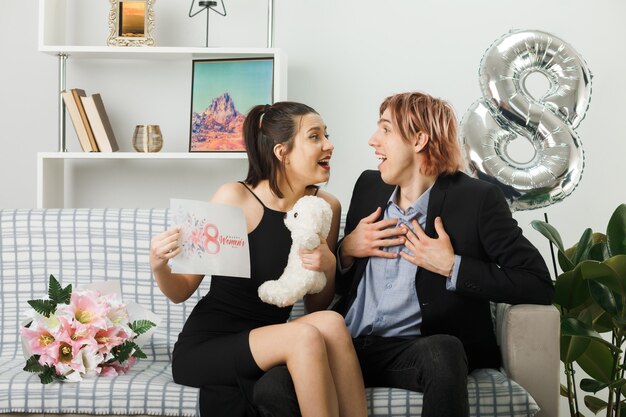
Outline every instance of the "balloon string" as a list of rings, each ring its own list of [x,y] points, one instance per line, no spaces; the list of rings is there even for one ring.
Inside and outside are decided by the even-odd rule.
[[[555,257],[553,244],[552,241],[549,241],[550,246],[550,250],[552,259],[553,266],[555,279],[555,281],[558,275]],[[544,216],[545,222],[549,224],[548,217],[546,212],[544,212]]]

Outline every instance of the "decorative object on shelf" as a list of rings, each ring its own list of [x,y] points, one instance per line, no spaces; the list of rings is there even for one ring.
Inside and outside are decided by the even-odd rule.
[[[69,114],[76,131],[77,136],[83,152],[116,152],[119,148],[114,133],[109,120],[100,94],[87,95],[84,90],[76,88],[61,92],[61,95],[66,109]]]
[[[80,97],[98,148],[100,152],[114,152],[119,150],[117,142],[100,94],[99,93]]]
[[[134,131],[132,142],[134,149],[139,152],[158,152],[161,150],[163,143],[163,139],[159,125],[137,125]]]
[[[111,46],[155,46],[155,41],[153,35],[155,24],[155,17],[153,7],[153,3],[157,0],[109,0],[111,4],[108,23],[110,31],[107,44]]]
[[[87,95],[83,89],[73,88],[61,93],[66,109],[69,114],[76,132],[81,147],[84,152],[98,152],[99,150],[95,138],[81,99]]]
[[[273,104],[274,58],[253,58],[249,59],[217,60],[193,60],[191,117],[190,130],[190,152],[217,151],[245,151],[242,132],[245,115],[255,104]]]
[[[592,76],[583,58],[566,42],[548,33],[534,30],[516,30],[506,34],[494,42],[483,56],[479,71],[479,79],[483,97],[472,104],[461,121],[461,136],[470,169],[477,177],[496,184],[502,189],[512,210],[528,210],[547,206],[560,201],[572,193],[580,181],[584,165],[584,157],[582,145],[575,129],[583,119],[590,103]],[[548,91],[533,95],[528,87],[529,76],[539,76],[549,83]],[[511,153],[512,144],[525,145],[529,153],[521,156]]]
[[[210,10],[214,11],[221,16],[225,17],[227,14],[223,0],[221,0],[222,11],[215,9],[214,6],[217,6],[217,1],[198,1],[198,4],[201,8],[193,14],[193,7],[196,0],[192,0],[191,3],[189,13],[189,18],[194,17],[206,9],[206,32],[205,47],[208,47],[209,31],[209,22]]]

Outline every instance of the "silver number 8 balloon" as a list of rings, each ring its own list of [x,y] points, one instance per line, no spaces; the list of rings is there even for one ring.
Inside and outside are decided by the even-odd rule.
[[[461,137],[470,171],[476,176],[499,185],[507,198],[511,210],[525,210],[547,206],[563,199],[574,191],[581,178],[584,164],[584,156],[581,143],[574,130],[582,120],[589,105],[591,92],[591,74],[585,62],[571,46],[553,35],[544,32],[524,30],[510,32],[499,39],[487,50],[480,65],[479,76],[483,98],[473,103],[464,116],[461,125]],[[508,151],[510,143],[517,138],[529,140],[535,152],[529,161],[520,162],[513,159]],[[551,85],[541,98],[534,99],[526,87],[527,76],[537,72],[543,74]]]

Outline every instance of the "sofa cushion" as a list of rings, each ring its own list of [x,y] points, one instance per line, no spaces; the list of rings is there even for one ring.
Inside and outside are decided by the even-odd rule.
[[[468,377],[468,398],[471,417],[485,416],[492,417],[496,416],[519,417],[533,416],[540,410],[535,402],[521,386],[507,378],[499,371],[492,369],[479,369],[471,373]],[[384,388],[367,388],[369,417],[408,417],[421,415],[423,394],[398,389]]]
[[[56,382],[46,385],[41,384],[37,375],[22,371],[24,360],[20,354],[15,358],[0,357],[0,413],[14,413],[18,412],[55,414],[61,413],[108,414],[130,415],[139,414],[166,416],[192,416],[199,415],[198,407],[198,390],[175,384],[172,379],[170,361],[161,359],[167,358],[162,345],[160,349],[151,345],[145,352],[149,357],[162,358],[156,361],[141,360],[126,374],[115,377],[102,377],[87,379],[77,383],[64,383]]]

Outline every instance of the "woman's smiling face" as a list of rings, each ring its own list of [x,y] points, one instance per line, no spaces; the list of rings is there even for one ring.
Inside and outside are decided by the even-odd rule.
[[[298,130],[294,139],[292,151],[284,155],[285,169],[289,183],[294,183],[309,185],[327,182],[330,175],[330,160],[334,146],[329,140],[325,125],[321,117],[313,112],[300,117],[297,121]]]

